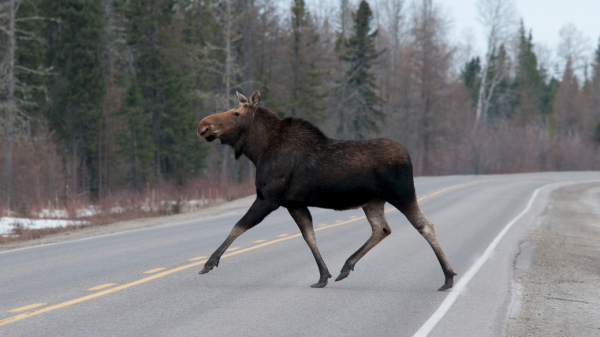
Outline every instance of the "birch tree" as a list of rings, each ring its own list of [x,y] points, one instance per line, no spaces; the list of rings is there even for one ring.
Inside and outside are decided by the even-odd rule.
[[[15,0],[10,0],[8,8],[8,18],[9,20],[7,32],[8,38],[7,59],[6,74],[6,100],[2,107],[3,112],[3,123],[6,149],[5,152],[5,174],[4,189],[6,201],[9,207],[14,206],[14,193],[13,182],[12,159],[13,136],[16,111],[14,104],[14,86],[15,80],[14,75],[15,61],[14,63],[15,45]]]
[[[488,78],[488,73],[500,45],[514,25],[515,12],[513,0],[479,0],[477,4],[478,18],[479,22],[483,25],[486,35],[487,49],[484,62],[482,67],[481,82],[476,108],[476,124],[482,119],[487,120],[487,111],[491,97],[496,86],[501,82],[505,75],[505,71],[495,71],[493,78]]]
[[[0,30],[7,35],[7,40],[6,56],[0,64],[0,97],[4,98],[0,103],[0,122],[5,140],[5,154],[4,158],[5,174],[3,185],[5,202],[10,207],[14,208],[15,200],[13,169],[13,148],[15,132],[15,125],[19,116],[24,114],[22,107],[35,104],[29,98],[29,93],[33,88],[19,81],[14,74],[16,69],[26,73],[41,75],[49,75],[51,69],[41,69],[35,70],[16,63],[15,58],[17,50],[17,40],[26,40],[42,42],[34,32],[16,28],[16,23],[34,20],[56,20],[36,15],[16,18],[16,15],[22,2],[15,0],[11,0],[0,5],[0,19],[8,23],[0,26]],[[15,97],[15,91],[21,92],[19,97]]]

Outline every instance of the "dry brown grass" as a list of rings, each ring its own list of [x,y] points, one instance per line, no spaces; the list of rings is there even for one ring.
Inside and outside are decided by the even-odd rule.
[[[182,186],[169,182],[164,182],[154,187],[149,187],[141,191],[123,190],[106,194],[96,201],[91,200],[87,195],[71,197],[56,201],[49,201],[38,204],[29,204],[26,208],[10,212],[12,216],[25,217],[36,219],[36,215],[44,209],[55,210],[57,202],[59,210],[67,210],[69,220],[88,221],[90,225],[75,225],[55,228],[35,229],[28,229],[21,227],[17,227],[10,236],[4,237],[0,236],[0,243],[15,241],[35,239],[46,235],[81,228],[87,226],[96,226],[109,224],[121,221],[189,212],[219,204],[255,193],[254,181],[249,180],[239,183],[232,183],[225,179],[197,179],[188,182]],[[95,214],[83,217],[79,214],[83,209],[94,210]],[[8,210],[4,209],[1,214],[7,214]]]

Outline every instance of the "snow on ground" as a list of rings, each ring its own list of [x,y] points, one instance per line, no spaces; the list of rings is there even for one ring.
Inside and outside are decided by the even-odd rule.
[[[87,225],[90,223],[87,221],[57,220],[43,219],[32,219],[22,218],[6,217],[2,217],[0,220],[0,235],[5,236],[10,234],[15,225],[20,225],[28,229],[38,229],[49,228],[64,227],[72,225]]]
[[[8,217],[0,217],[0,236],[10,235],[14,225],[20,225],[28,229],[36,229],[62,227],[73,225],[88,225],[89,221],[83,221],[65,220],[70,216],[66,209],[44,209],[36,215],[41,219],[35,219]],[[170,211],[173,205],[180,204],[180,212],[183,213],[194,211],[208,205],[226,201],[222,199],[199,199],[196,200],[160,201],[153,205],[147,200],[139,206],[142,211],[147,212],[153,210],[155,211],[166,210]],[[88,217],[102,213],[100,206],[90,205],[86,207],[77,209],[75,215],[77,218]],[[133,210],[133,207],[129,206],[124,207],[117,204],[110,208],[109,212],[112,214]]]
[[[210,204],[221,203],[225,201],[224,199],[199,199],[195,200],[163,201],[152,203],[147,200],[140,205],[139,209],[145,212],[167,210],[171,210],[171,207],[179,202],[182,213],[193,211],[206,206]],[[36,215],[41,219],[45,219],[49,218],[56,219],[64,219],[69,218],[69,214],[66,209],[41,209],[43,210]],[[89,205],[89,206],[77,209],[75,216],[78,218],[90,217],[102,213],[102,209],[98,206],[94,205]],[[108,210],[112,214],[118,214],[134,210],[134,207],[130,206],[123,206],[116,204]]]
[[[39,218],[68,218],[68,212],[64,209],[51,209],[53,210],[47,209],[43,209],[38,215]]]

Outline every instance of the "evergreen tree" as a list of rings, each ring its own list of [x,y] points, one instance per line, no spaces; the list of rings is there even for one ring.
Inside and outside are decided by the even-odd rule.
[[[537,58],[533,50],[532,36],[531,32],[526,37],[523,22],[519,30],[519,42],[516,74],[512,90],[516,93],[513,102],[514,111],[512,117],[519,124],[524,125],[535,121],[539,121],[541,116],[541,104],[540,100],[541,88],[543,84],[543,79],[538,69]]]
[[[572,58],[569,57],[562,80],[559,86],[554,103],[554,112],[555,116],[566,135],[571,137],[579,131],[578,128],[581,122],[581,111],[579,95],[579,86],[577,78],[574,73]]]
[[[121,113],[124,123],[122,131],[118,134],[119,140],[119,152],[123,156],[126,163],[126,174],[127,180],[136,191],[144,186],[144,183],[149,181],[151,177],[151,170],[153,161],[154,145],[151,132],[152,128],[151,117],[143,108],[143,98],[142,93],[135,79],[128,88],[122,100],[122,109]]]
[[[469,90],[473,107],[477,104],[480,83],[481,83],[480,77],[481,67],[480,63],[480,59],[478,56],[473,58],[465,64],[465,68],[461,70],[461,78],[465,87]]]
[[[206,153],[206,145],[198,143],[195,137],[195,121],[190,101],[191,85],[189,78],[185,77],[177,66],[177,60],[171,51],[180,49],[181,38],[173,27],[175,0],[152,1],[138,0],[129,2],[127,13],[130,23],[128,34],[129,43],[136,53],[135,67],[137,84],[141,91],[143,99],[143,115],[150,115],[154,154],[153,173],[155,179],[172,178],[181,183],[187,177],[199,174]]]
[[[594,60],[592,64],[593,75],[592,76],[592,105],[592,118],[597,121],[597,125],[594,131],[594,140],[600,143],[600,38],[597,47],[594,54]]]
[[[27,121],[24,123],[31,125],[27,134],[31,136],[40,132],[40,121],[45,117],[44,114],[48,107],[48,97],[46,87],[50,77],[42,75],[50,75],[45,66],[48,49],[44,41],[47,36],[47,28],[54,20],[51,18],[44,18],[44,13],[40,13],[39,6],[43,4],[41,0],[21,2],[20,1],[16,15],[16,19],[25,21],[19,21],[17,28],[22,35],[23,39],[20,39],[17,35],[17,47],[15,51],[15,64],[20,66],[15,73],[16,81],[19,84],[15,93],[17,99],[24,103],[19,107]]]
[[[54,94],[58,99],[50,112],[50,120],[60,139],[69,145],[70,158],[67,162],[70,172],[71,192],[76,192],[79,188],[85,191],[97,192],[98,163],[98,141],[103,115],[103,100],[105,92],[105,82],[102,64],[102,40],[104,24],[103,10],[99,1],[87,0],[55,0],[47,2],[48,10],[53,17],[60,19],[60,23],[53,23],[51,29],[53,33],[50,39],[49,59],[55,60],[56,70],[59,74],[53,84]]]
[[[347,98],[344,109],[350,125],[358,138],[364,138],[365,131],[378,132],[377,122],[384,120],[384,114],[380,108],[383,101],[376,93],[377,87],[375,77],[371,69],[379,55],[375,48],[375,40],[378,33],[377,29],[370,34],[370,24],[373,17],[372,11],[366,1],[361,1],[357,12],[353,13],[354,25],[354,35],[349,38],[346,44],[346,53],[340,57],[350,65],[347,74]]]
[[[510,81],[508,75],[508,68],[510,67],[510,63],[504,44],[501,44],[497,51],[494,50],[490,59],[490,65],[488,69],[488,84],[490,88],[487,92],[492,94],[484,101],[484,119],[490,122],[492,122],[504,119],[510,109]]]
[[[306,118],[310,120],[317,121],[324,118],[322,104],[322,100],[327,94],[321,86],[322,77],[322,73],[316,69],[316,56],[315,45],[319,39],[319,35],[315,33],[309,13],[306,10],[304,0],[295,0],[291,9],[292,14],[291,37],[291,65],[292,77],[290,85],[291,98],[288,103],[292,116]]]

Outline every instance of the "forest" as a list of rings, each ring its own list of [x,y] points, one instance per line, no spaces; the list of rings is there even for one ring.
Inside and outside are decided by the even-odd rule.
[[[437,0],[388,0],[315,2],[301,0],[4,0],[0,5],[0,178],[2,182],[1,213],[23,215],[45,207],[75,209],[78,204],[97,203],[109,208],[134,200],[153,200],[161,192],[169,200],[224,198],[228,199],[253,193],[253,164],[245,158],[235,161],[231,148],[201,141],[196,134],[197,123],[206,116],[228,110],[238,104],[236,91],[246,95],[260,89],[263,105],[282,117],[305,118],[320,127],[329,137],[343,139],[389,138],[409,148],[416,175],[483,174],[600,169],[600,42],[586,50],[586,37],[572,24],[560,29],[560,45],[554,50],[536,44],[535,32],[516,14],[512,0],[478,0],[478,18],[487,41],[483,55],[475,55],[469,42],[451,39],[452,19]],[[178,205],[166,209],[178,213]]]

